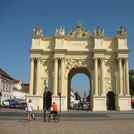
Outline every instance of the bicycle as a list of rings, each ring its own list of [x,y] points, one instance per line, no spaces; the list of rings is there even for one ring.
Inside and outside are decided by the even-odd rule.
[[[57,116],[54,112],[52,115],[53,118],[51,119],[51,113],[50,115],[51,111],[50,111],[48,119],[48,122],[50,122],[50,120],[52,120],[56,123],[58,123],[60,121],[60,117],[58,113],[57,112]]]

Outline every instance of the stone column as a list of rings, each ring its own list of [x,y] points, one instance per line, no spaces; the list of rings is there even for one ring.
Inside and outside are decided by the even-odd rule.
[[[95,70],[94,77],[94,95],[98,96],[98,58],[94,58],[94,72]]]
[[[104,96],[105,95],[104,82],[104,58],[101,58],[101,95]]]
[[[40,66],[41,58],[39,58],[41,57],[37,58],[37,67],[36,80],[36,90],[35,95],[39,95],[39,90],[41,90],[40,87]]]
[[[31,60],[30,67],[30,82],[29,95],[33,95],[33,86],[34,72],[34,60],[36,59],[31,57],[30,60]]]
[[[61,58],[61,95],[62,95],[66,94],[64,92],[65,83],[64,82],[65,77],[64,76],[64,70],[65,72],[64,68],[65,60],[64,58]]]
[[[53,95],[57,95],[57,91],[58,81],[58,58],[53,59],[55,60],[54,63],[54,84],[53,91]]]
[[[118,62],[119,72],[119,95],[123,95],[123,91],[122,82],[122,59],[120,58],[118,58]]]
[[[126,91],[126,95],[129,95],[129,78],[128,65],[128,60],[130,59],[126,58],[125,61],[125,81],[126,89],[125,87]]]

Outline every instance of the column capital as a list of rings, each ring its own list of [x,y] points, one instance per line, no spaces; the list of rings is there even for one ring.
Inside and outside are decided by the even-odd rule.
[[[125,59],[123,57],[119,57],[116,59],[120,60]]]
[[[98,57],[93,57],[94,60],[98,60],[100,58]]]
[[[53,58],[56,62],[60,59],[58,57],[53,57]]]
[[[35,59],[35,57],[30,57],[29,59],[32,61],[36,60]]]
[[[62,63],[63,62],[65,61],[65,57],[62,57],[60,58]]]
[[[93,58],[95,63],[99,61],[97,60],[100,58],[95,57]]]
[[[101,62],[103,62],[105,59],[105,57],[100,57]]]
[[[37,61],[41,61],[41,57],[36,57]]]
[[[127,58],[123,58],[125,59],[125,63],[127,63],[129,60],[128,56]]]
[[[116,58],[118,59],[118,63],[122,63],[120,62],[124,59],[121,57]]]

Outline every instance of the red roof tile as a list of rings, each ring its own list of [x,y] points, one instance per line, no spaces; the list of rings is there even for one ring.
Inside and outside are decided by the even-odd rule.
[[[13,78],[0,68],[0,75],[2,75],[2,76],[10,79],[13,80]]]
[[[14,83],[16,83],[20,82],[20,80],[13,79]]]
[[[22,86],[22,91],[29,92],[29,86]]]

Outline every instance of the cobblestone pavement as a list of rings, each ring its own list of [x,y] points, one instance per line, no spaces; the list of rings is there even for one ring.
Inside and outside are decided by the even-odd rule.
[[[91,121],[61,121],[58,123],[50,122],[34,121],[21,120],[22,119],[18,120],[0,120],[0,134],[134,134],[134,120],[107,120],[97,121],[99,120]],[[25,110],[15,109],[6,109],[2,108],[0,112],[25,112]],[[126,113],[133,113],[134,111],[130,111]],[[116,111],[112,111],[116,113],[118,112]],[[34,111],[37,112],[39,111]],[[43,112],[42,110],[41,112]]]
[[[30,121],[32,122],[25,121],[21,121],[0,121],[0,134],[134,134],[134,126],[133,128],[134,121],[96,121],[85,122],[81,121],[77,122],[65,122],[63,121],[58,123],[48,122],[38,122]]]

